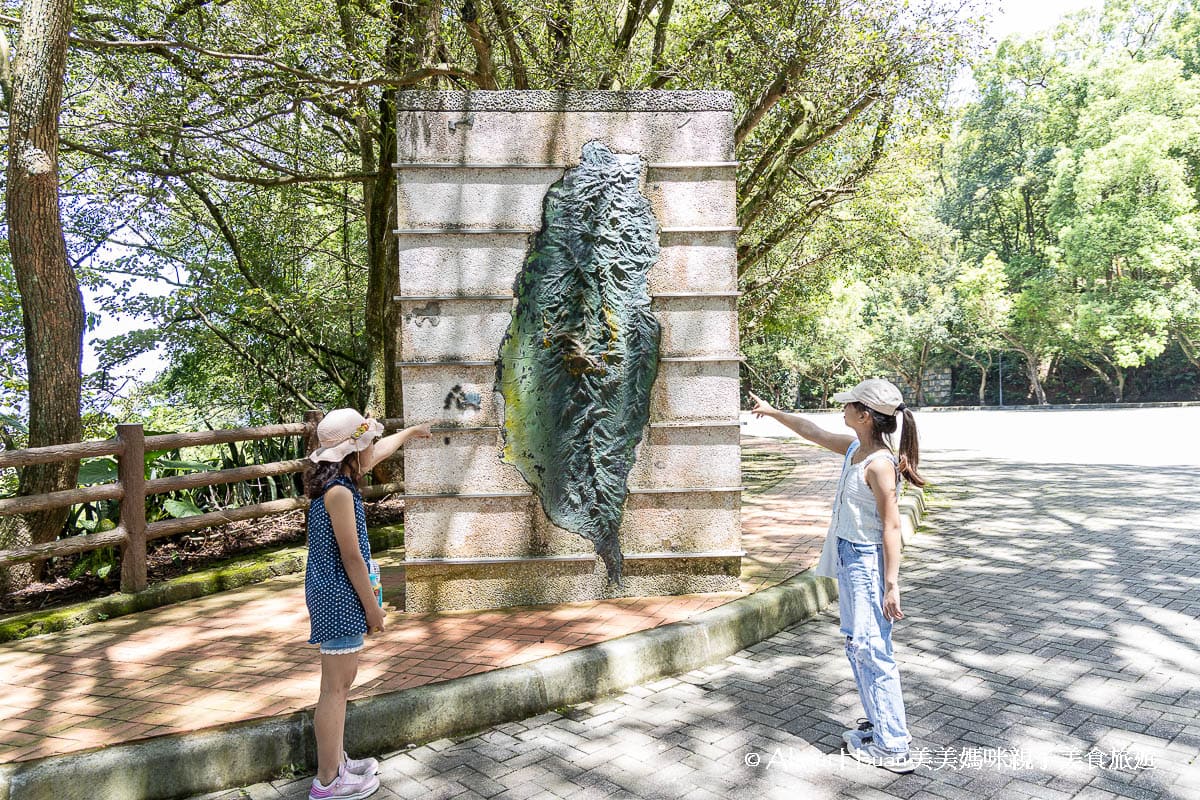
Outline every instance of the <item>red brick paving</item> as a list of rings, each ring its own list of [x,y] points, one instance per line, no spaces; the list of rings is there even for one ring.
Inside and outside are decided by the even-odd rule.
[[[311,645],[306,644],[307,620],[301,575],[290,575],[249,587],[63,632],[0,645],[0,761],[13,762],[307,709],[316,701],[320,666]],[[354,699],[513,665],[687,618],[742,596],[732,593],[637,598],[474,612],[390,615],[388,631],[371,638],[360,660]],[[764,493],[745,496],[743,507],[743,594],[769,587],[815,564],[823,541],[839,461],[823,451],[794,443],[747,439],[747,447],[786,455],[798,463],[788,476]]]

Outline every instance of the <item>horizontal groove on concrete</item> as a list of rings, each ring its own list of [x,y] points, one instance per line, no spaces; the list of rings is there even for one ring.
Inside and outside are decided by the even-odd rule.
[[[517,299],[514,294],[482,294],[457,293],[453,294],[393,295],[393,302],[448,302],[457,301],[498,302],[513,301]],[[718,298],[735,298],[740,297],[742,293],[738,291],[697,291],[693,292],[650,292],[651,300],[662,299],[695,299]]]
[[[462,566],[496,564],[596,562],[598,558],[594,553],[576,553],[571,554],[543,556],[483,557],[459,557],[406,559],[403,563],[405,567],[416,566]],[[623,555],[624,561],[651,560],[672,560],[734,558],[744,557],[746,553],[742,550],[710,551],[702,552],[672,551],[637,553],[628,553]]]
[[[565,162],[553,163],[531,163],[507,162],[499,163],[477,162],[396,162],[391,165],[395,169],[485,169],[507,170],[538,169],[564,170],[579,166]],[[697,161],[693,162],[648,162],[647,167],[651,169],[698,169],[731,168],[739,166],[739,161]]]

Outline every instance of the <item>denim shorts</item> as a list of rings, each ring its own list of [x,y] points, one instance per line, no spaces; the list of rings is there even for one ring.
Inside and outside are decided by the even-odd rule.
[[[335,655],[355,653],[363,649],[364,645],[364,634],[354,634],[333,639],[320,643],[320,654]]]

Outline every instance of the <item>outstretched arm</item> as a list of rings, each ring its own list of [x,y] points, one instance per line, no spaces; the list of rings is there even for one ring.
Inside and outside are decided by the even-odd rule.
[[[431,435],[429,423],[413,426],[379,439],[363,452],[360,469],[364,475],[377,465],[391,457],[406,441],[416,438],[429,438]]]
[[[853,436],[833,433],[798,415],[784,412],[777,409],[751,392],[750,396],[755,405],[750,411],[758,417],[767,416],[775,419],[802,437],[839,454],[845,454],[852,443],[857,439]]]

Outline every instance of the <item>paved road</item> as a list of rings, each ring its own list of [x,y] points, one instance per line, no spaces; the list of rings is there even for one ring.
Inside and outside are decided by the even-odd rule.
[[[987,436],[972,438],[965,417],[946,423],[960,428],[950,444],[929,453],[927,473],[936,484],[929,526],[908,548],[902,581],[907,619],[895,633],[916,754],[922,765],[914,775],[896,776],[841,757],[839,732],[860,713],[832,613],[799,625],[705,670],[637,688],[612,699],[397,753],[384,759],[379,797],[446,798],[871,798],[1196,798],[1200,796],[1200,498],[1197,488],[1197,408],[1153,414],[1156,434],[1126,431],[1120,412],[1023,412],[989,417]],[[309,784],[305,779],[247,787],[252,797],[303,798]],[[990,454],[982,440],[1004,443]]]

